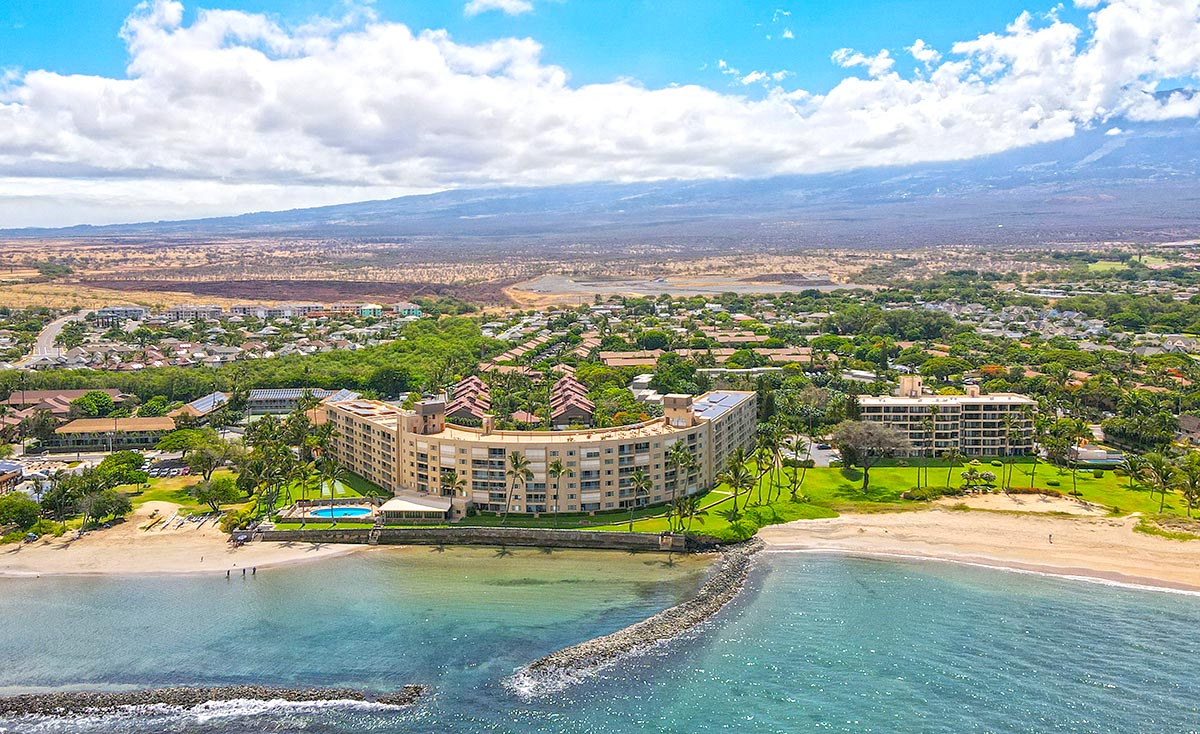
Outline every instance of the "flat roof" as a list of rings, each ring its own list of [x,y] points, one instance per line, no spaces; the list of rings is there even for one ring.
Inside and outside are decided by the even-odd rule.
[[[696,416],[703,420],[712,420],[726,413],[754,396],[754,393],[745,391],[711,391],[696,398],[693,404],[693,410]]]
[[[448,512],[451,506],[451,498],[438,496],[397,496],[383,503],[379,508],[381,512],[427,512],[431,511]]]
[[[173,418],[165,417],[123,418],[116,419],[106,418],[97,418],[77,419],[55,430],[56,434],[95,433],[107,433],[115,430],[119,432],[172,431],[176,428]]]
[[[1025,396],[1012,393],[997,393],[972,397],[965,395],[937,395],[913,397],[903,396],[882,396],[878,397],[864,396],[859,397],[860,406],[876,406],[899,405],[917,406],[928,405],[1013,404],[1036,405],[1036,401]]]

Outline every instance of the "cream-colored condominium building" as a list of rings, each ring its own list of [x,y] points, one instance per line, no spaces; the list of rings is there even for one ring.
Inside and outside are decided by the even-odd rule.
[[[325,403],[324,409],[335,430],[329,451],[349,470],[395,493],[415,492],[452,495],[452,516],[461,517],[469,505],[485,511],[503,512],[511,482],[507,474],[511,454],[521,454],[528,462],[533,478],[512,492],[510,512],[522,513],[606,511],[669,501],[674,495],[698,492],[712,486],[729,453],[737,446],[753,448],[757,424],[756,394],[742,391],[712,391],[701,396],[667,395],[664,399],[664,417],[616,428],[562,431],[494,431],[491,416],[485,416],[481,428],[462,427],[445,422],[445,404],[437,400],[418,403],[413,410],[403,410],[379,401],[361,400]],[[696,469],[677,478],[666,453],[676,442],[684,442],[695,461]],[[640,467],[654,484],[649,497],[636,498],[630,476]],[[443,486],[443,477],[452,470],[464,485],[458,493]],[[557,459],[568,472],[557,478],[547,472]]]
[[[908,436],[914,446],[911,455],[936,456],[955,447],[965,456],[1023,455],[1033,452],[1032,419],[1037,407],[1036,401],[1024,396],[1008,393],[981,395],[978,386],[968,385],[965,395],[924,395],[922,379],[915,376],[902,376],[898,396],[860,397],[861,419],[888,424]]]

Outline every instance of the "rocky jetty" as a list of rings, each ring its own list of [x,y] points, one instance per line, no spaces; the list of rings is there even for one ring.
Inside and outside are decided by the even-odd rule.
[[[554,652],[522,668],[505,682],[508,687],[523,696],[536,696],[556,691],[578,682],[621,660],[682,635],[707,621],[736,596],[744,586],[755,554],[764,547],[763,541],[756,539],[726,548],[715,569],[694,597],[642,621],[610,634]]]
[[[191,709],[212,702],[242,700],[304,702],[348,701],[400,706],[414,704],[425,692],[425,686],[408,685],[397,691],[379,694],[355,689],[286,689],[257,686],[195,687],[181,687],[119,692],[64,692],[20,695],[0,698],[0,715],[30,715],[63,716],[111,712],[138,706],[163,705],[185,709]]]

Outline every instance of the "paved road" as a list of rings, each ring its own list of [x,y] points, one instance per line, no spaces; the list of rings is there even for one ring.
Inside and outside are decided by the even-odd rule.
[[[83,320],[92,311],[88,310],[82,310],[77,313],[62,317],[51,322],[40,332],[30,353],[16,364],[17,367],[22,367],[35,357],[45,355],[55,355],[59,353],[59,348],[55,345],[55,341],[64,328],[66,324]]]

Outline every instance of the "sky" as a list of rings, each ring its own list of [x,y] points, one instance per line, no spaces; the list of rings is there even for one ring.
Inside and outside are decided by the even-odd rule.
[[[1200,96],[1149,94],[1200,82],[1200,0],[1074,0],[1059,5],[1037,0],[891,0],[746,2],[706,0],[268,0],[3,0],[0,4],[0,228],[175,219],[356,201],[463,187],[770,176],[977,157],[1133,121],[1200,117]]]

